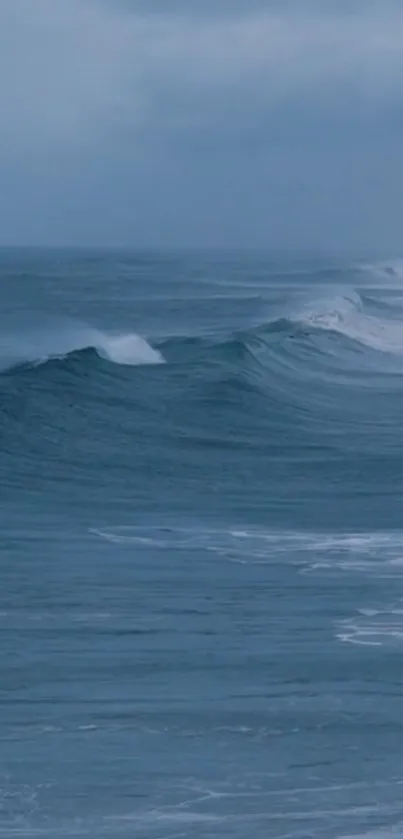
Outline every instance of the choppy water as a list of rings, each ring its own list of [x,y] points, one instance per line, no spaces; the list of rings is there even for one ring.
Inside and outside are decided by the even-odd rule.
[[[9,837],[140,837],[146,839],[272,839],[403,836],[403,260],[373,264],[320,258],[3,251],[0,258],[1,538],[0,593],[0,834]]]

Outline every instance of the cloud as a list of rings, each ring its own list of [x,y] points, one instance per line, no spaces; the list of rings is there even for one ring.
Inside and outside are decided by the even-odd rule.
[[[266,112],[295,104],[298,114],[301,102],[316,103],[327,112],[346,110],[351,117],[351,102],[360,113],[394,104],[399,99],[403,65],[403,7],[386,4],[383,13],[369,5],[363,15],[331,12],[297,14],[291,9],[251,7],[248,15],[234,12],[230,17],[204,15],[203,20],[186,15],[142,12],[83,0],[3,0],[0,9],[0,120],[2,127],[2,144],[10,153],[43,144],[46,151],[51,144],[63,147],[95,140],[97,132],[152,129],[186,129],[225,123],[228,113],[242,109]]]
[[[86,141],[107,119],[111,108],[119,103],[119,91],[125,74],[120,55],[120,42],[124,27],[112,15],[75,0],[65,3],[60,0],[3,0],[0,9],[0,104],[1,146],[3,150],[27,153],[43,150],[46,154],[52,145],[56,145],[61,151],[72,143]]]
[[[24,226],[35,201],[41,206],[44,227],[58,235],[79,229],[101,239],[118,228],[130,231],[135,198],[144,211],[137,228],[145,236],[145,217],[150,229],[168,229],[175,216],[175,231],[187,228],[191,196],[198,196],[197,218],[192,220],[195,231],[208,229],[209,190],[231,229],[231,188],[250,216],[260,205],[263,215],[294,206],[295,226],[302,209],[299,189],[311,189],[312,226],[324,202],[319,190],[334,186],[341,208],[343,200],[339,187],[347,176],[364,194],[373,170],[381,186],[385,154],[391,168],[385,182],[392,182],[401,161],[401,80],[403,76],[403,5],[399,2],[286,0],[282,2],[182,0],[67,0],[2,0],[0,7],[0,174],[4,186],[0,215],[4,229],[17,230],[21,203],[25,205]],[[237,208],[237,229],[251,222]],[[159,208],[149,198],[157,188],[161,203]],[[101,195],[106,195],[105,208],[97,210]]]

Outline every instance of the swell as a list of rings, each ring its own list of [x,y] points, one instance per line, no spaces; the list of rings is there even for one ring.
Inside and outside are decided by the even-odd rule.
[[[313,300],[302,301],[294,308],[288,307],[278,316],[263,320],[246,329],[213,338],[173,338],[160,342],[160,347],[168,360],[185,362],[203,356],[206,361],[226,363],[230,369],[239,368],[241,372],[247,367],[256,372],[278,366],[298,376],[307,376],[314,378],[337,376],[339,382],[354,378],[366,379],[366,374],[390,374],[403,373],[403,311],[385,302],[353,290],[342,290]]]
[[[155,497],[155,475],[161,478],[160,494],[170,500],[177,475],[186,487],[190,507],[203,489],[202,475],[211,483],[213,473],[224,498],[230,487],[255,486],[248,508],[264,506],[270,482],[280,494],[279,508],[286,497],[288,477],[295,492],[305,487],[308,474],[319,500],[330,482],[336,494],[351,485],[356,492],[362,453],[368,463],[376,462],[376,481],[383,482],[389,493],[401,470],[403,395],[403,344],[398,309],[349,288],[314,296],[311,290],[297,301],[272,310],[263,300],[259,318],[241,329],[219,328],[208,334],[163,335],[146,346],[132,333],[108,333],[79,325],[13,334],[3,346],[9,363],[12,347],[22,366],[7,366],[6,375],[0,376],[3,474],[10,493],[28,485],[35,492],[39,482],[53,491],[63,480],[66,492],[75,492],[76,481],[91,488],[93,501],[116,489],[116,498],[137,488],[141,498]],[[153,366],[143,358],[148,358],[166,361],[164,365]],[[228,497],[228,504],[238,504],[236,494]],[[208,459],[217,448],[220,456]]]
[[[218,382],[224,387],[228,382],[274,395],[277,399],[302,393],[304,405],[309,398],[329,398],[329,393],[342,387],[365,388],[384,387],[386,380],[391,387],[400,389],[403,372],[403,311],[383,300],[340,287],[314,298],[311,292],[292,306],[287,304],[272,314],[264,304],[261,318],[243,329],[235,330],[216,329],[214,334],[161,337],[152,345],[135,333],[108,333],[86,325],[72,324],[25,330],[2,336],[0,344],[0,371],[17,375],[21,368],[36,368],[51,365],[55,376],[60,366],[74,366],[76,371],[95,376],[97,371],[96,358],[125,367],[167,363],[164,374],[166,378],[179,375],[194,380],[194,386]]]
[[[171,339],[160,344],[165,360],[178,364],[202,384],[206,404],[236,413],[249,425],[253,412],[262,434],[262,423],[266,423],[267,433],[277,433],[284,443],[284,429],[299,425],[322,432],[327,428],[332,437],[361,428],[363,435],[372,434],[375,428],[386,435],[401,422],[403,391],[403,312],[381,300],[350,289],[338,289],[313,300],[308,297],[296,304],[245,329],[207,339]]]

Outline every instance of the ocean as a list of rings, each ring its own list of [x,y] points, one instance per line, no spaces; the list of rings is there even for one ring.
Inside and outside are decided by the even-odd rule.
[[[0,835],[6,837],[121,839],[384,839],[403,835],[403,260],[377,261],[325,255],[45,250],[1,250],[0,255],[1,554],[0,573]]]

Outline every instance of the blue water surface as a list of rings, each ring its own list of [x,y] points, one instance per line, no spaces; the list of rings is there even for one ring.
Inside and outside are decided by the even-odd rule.
[[[0,836],[182,839],[386,839],[403,836],[403,264],[318,256],[3,250],[0,255],[1,554],[0,577]]]

